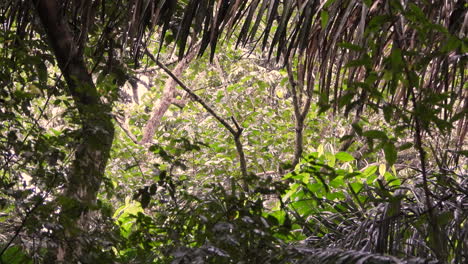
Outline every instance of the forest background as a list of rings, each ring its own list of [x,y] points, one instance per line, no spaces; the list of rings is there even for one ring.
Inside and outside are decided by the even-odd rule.
[[[8,0],[0,2],[0,263],[464,263],[468,261],[468,181],[467,172],[468,90],[466,86],[467,7],[465,1],[341,0],[230,0],[122,0],[116,1],[84,0]]]

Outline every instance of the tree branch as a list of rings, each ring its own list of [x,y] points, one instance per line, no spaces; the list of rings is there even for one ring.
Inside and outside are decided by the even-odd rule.
[[[160,100],[156,103],[152,110],[151,116],[145,126],[143,130],[143,136],[139,144],[145,144],[151,142],[156,130],[159,126],[162,118],[169,108],[170,104],[175,104],[179,103],[175,100],[177,95],[177,89],[176,91],[177,82],[173,79],[171,79],[166,82],[163,92],[163,95]],[[198,52],[201,43],[197,43],[185,57],[176,66],[172,73],[178,77],[182,75],[183,71],[187,69],[189,64],[195,57]]]
[[[115,115],[114,118],[114,119],[119,126],[126,134],[135,144],[139,144],[137,139],[136,138],[130,130],[124,120],[122,123]]]
[[[204,109],[214,117],[230,132],[234,135],[235,133],[236,135],[236,130],[230,125],[222,118],[218,115],[217,115],[215,111],[196,94],[181,81],[174,73],[158,60],[148,51],[146,51],[146,54],[160,67],[175,81],[180,85],[182,89],[188,93],[192,99],[201,104]]]
[[[301,106],[302,102],[298,97],[298,90],[302,91],[301,87],[298,89],[296,80],[294,79],[294,75],[292,71],[290,63],[287,64],[288,79],[291,87],[291,91],[293,103],[295,120],[295,147],[293,160],[291,164],[293,168],[298,164],[303,152],[303,139],[304,121],[310,107],[311,97],[309,94],[305,105],[304,110],[301,110]],[[303,86],[302,81],[299,86]]]
[[[242,132],[242,129],[236,121],[232,118],[236,128],[232,127],[229,123],[218,115],[203,99],[196,94],[189,88],[170,70],[162,63],[158,60],[146,49],[146,54],[171,77],[175,81],[180,85],[182,89],[188,93],[192,99],[202,105],[203,108],[216,119],[233,135],[235,142],[237,151],[239,156],[240,166],[243,178],[242,186],[246,192],[248,189],[248,175],[246,162],[245,155],[243,151],[243,147],[240,141],[240,137]],[[231,187],[234,188],[234,186]]]

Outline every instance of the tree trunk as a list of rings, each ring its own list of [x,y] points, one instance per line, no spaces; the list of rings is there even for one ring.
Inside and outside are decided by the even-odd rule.
[[[143,130],[143,134],[142,138],[140,142],[142,144],[151,143],[151,142],[156,131],[160,124],[162,118],[169,108],[169,107],[175,100],[177,96],[177,91],[176,89],[177,83],[174,79],[170,78],[166,83],[164,88],[162,97],[155,105],[152,110],[151,116],[145,126]],[[176,76],[180,78],[183,72],[188,68],[189,64],[195,57],[199,51],[200,43],[197,43],[189,52],[177,65],[172,72]]]
[[[114,129],[111,119],[111,106],[100,102],[100,96],[87,69],[78,47],[74,40],[74,36],[68,25],[63,6],[55,0],[35,0],[33,2],[61,71],[68,85],[67,94],[71,95],[77,108],[81,122],[81,134],[77,140],[75,156],[67,176],[64,195],[70,200],[62,205],[60,219],[65,237],[60,238],[55,262],[72,262],[83,257],[86,253],[86,247],[75,236],[79,234],[86,234],[88,227],[90,212],[89,207],[95,203],[98,190],[101,183],[109,156],[114,134]]]

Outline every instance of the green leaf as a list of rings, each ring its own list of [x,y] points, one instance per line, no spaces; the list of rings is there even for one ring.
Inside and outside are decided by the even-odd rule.
[[[397,158],[397,151],[395,147],[394,143],[390,142],[386,142],[383,147],[384,149],[385,158],[390,167],[391,166],[396,162]]]
[[[3,252],[3,253],[0,257],[0,263],[19,264],[25,264],[32,263],[31,259],[29,259],[29,258],[19,246],[11,246]],[[1,248],[3,249],[3,247],[0,247]]]
[[[381,30],[382,29],[382,25],[392,20],[392,16],[388,15],[380,15],[372,18],[369,22],[367,27],[366,28],[365,35],[367,35],[370,33],[377,32]]]
[[[341,42],[343,43],[339,43],[338,46],[349,50],[356,51],[364,51],[366,50],[362,47],[358,45],[352,44],[353,43]]]
[[[462,150],[458,151],[454,151],[457,153],[463,156],[468,157],[468,150]]]
[[[371,7],[373,2],[372,0],[363,0],[364,4],[368,7]]]
[[[320,144],[317,149],[318,155],[318,157],[322,156],[324,153],[324,148],[323,144]]]
[[[298,189],[300,185],[297,183],[293,183],[295,184],[292,184],[290,188],[285,194],[282,198],[282,200],[285,202],[286,201],[292,196],[297,193],[297,189]]]
[[[315,205],[313,200],[302,200],[295,202],[293,205],[296,211],[302,216],[307,216],[311,215],[314,210]]]
[[[328,200],[336,201],[345,199],[346,198],[344,194],[342,193],[344,192],[335,192],[331,193],[328,193],[325,195]]]
[[[355,131],[357,135],[362,136],[363,134],[362,128],[360,124],[358,123],[353,123],[352,126],[353,130]]]
[[[308,184],[310,179],[310,174],[308,173],[302,173],[298,175],[302,175],[302,179],[301,179],[304,184]]]
[[[398,147],[398,150],[403,151],[401,150],[405,150],[410,148],[414,145],[412,143],[408,142],[406,143],[405,143]]]
[[[386,139],[388,138],[386,134],[382,131],[376,130],[370,130],[363,132],[363,136],[366,137],[374,139]]]
[[[393,115],[393,110],[392,106],[388,105],[384,105],[383,108],[384,117],[386,122],[389,123],[390,123],[391,120]]]
[[[402,57],[401,50],[397,48],[394,48],[391,53],[390,57],[392,68],[394,72],[399,72],[402,68],[403,62]]]
[[[271,216],[275,218],[278,223],[282,225],[284,223],[286,215],[286,213],[287,212],[283,211],[278,210],[278,211],[271,212],[268,216],[268,218]]]
[[[350,188],[353,188],[351,189],[355,192],[354,193],[358,194],[361,190],[363,186],[363,184],[361,183],[356,182],[349,184]]]
[[[335,155],[336,159],[337,159],[341,161],[346,162],[353,161],[354,159],[354,157],[348,153],[346,152],[339,152]]]
[[[344,182],[343,177],[338,177],[336,178],[331,181],[330,181],[329,185],[333,187],[334,188],[338,188],[344,186]]]
[[[340,142],[343,142],[347,140],[353,139],[355,137],[352,135],[345,135],[340,138]]]
[[[352,99],[354,98],[355,94],[354,92],[348,92],[342,96],[338,99],[338,106],[339,108],[343,108],[345,106],[349,105]]]
[[[347,68],[351,67],[355,67],[364,66],[368,68],[371,67],[371,62],[372,64],[370,57],[366,55],[361,58],[354,60],[349,61],[345,66]]]
[[[38,73],[39,81],[44,84],[47,83],[48,74],[47,73],[47,69],[46,65],[42,62],[36,65]]]
[[[327,161],[327,165],[331,167],[334,167],[335,165],[336,160],[335,155],[331,154],[333,153],[326,152],[325,155],[325,157]]]
[[[321,17],[321,23],[322,29],[325,29],[328,23],[329,17],[329,13],[327,11],[323,10],[322,10],[320,15]]]
[[[387,172],[383,175],[385,179],[388,182],[390,186],[400,186],[401,184],[401,180],[399,179],[395,176],[388,172]]]
[[[441,49],[441,52],[448,52],[457,50],[462,44],[462,41],[457,38],[451,35],[445,44]]]
[[[451,123],[453,123],[458,120],[464,118],[467,114],[468,116],[468,109],[465,109],[455,114],[450,120]]]
[[[452,211],[445,211],[447,212],[443,212],[438,215],[437,216],[437,223],[441,226],[445,226],[454,218],[453,213]]]
[[[372,165],[368,167],[362,171],[364,177],[367,178],[370,176],[371,176],[378,170],[378,166],[374,165]]]
[[[379,173],[382,177],[386,172],[386,165],[383,163],[379,165]]]
[[[316,193],[323,189],[323,184],[318,182],[317,183],[307,184],[307,187],[310,192],[315,193]]]
[[[416,16],[421,22],[426,21],[427,19],[424,13],[420,7],[415,4],[410,2],[408,6],[412,14]]]
[[[336,0],[329,0],[325,3],[324,8],[327,8],[333,4]]]
[[[409,82],[411,86],[415,87],[419,87],[419,77],[417,73],[413,71],[409,71],[407,75],[408,79]]]

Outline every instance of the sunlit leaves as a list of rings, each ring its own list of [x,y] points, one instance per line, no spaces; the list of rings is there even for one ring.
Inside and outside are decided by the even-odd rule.
[[[385,173],[386,171],[386,165],[383,163],[379,165],[379,173],[382,177]]]
[[[372,165],[366,168],[362,171],[364,177],[366,178],[373,175],[376,171],[377,173],[378,167],[376,165]]]
[[[114,218],[118,220],[119,226],[120,224],[121,233],[124,237],[128,237],[131,233],[132,229],[132,227],[135,223],[136,219],[137,214],[144,212],[139,202],[132,202],[128,201],[128,203],[127,203],[116,210],[114,214]]]
[[[345,162],[353,161],[354,160],[353,156],[348,153],[344,152],[339,152],[334,156],[339,160]]]
[[[384,175],[385,180],[388,182],[389,186],[397,186],[397,187],[401,185],[401,180],[399,179],[394,175],[388,172],[385,172]]]
[[[383,149],[385,154],[385,158],[390,167],[392,165],[396,162],[397,158],[397,151],[393,142],[387,141],[389,142],[384,143]]]

